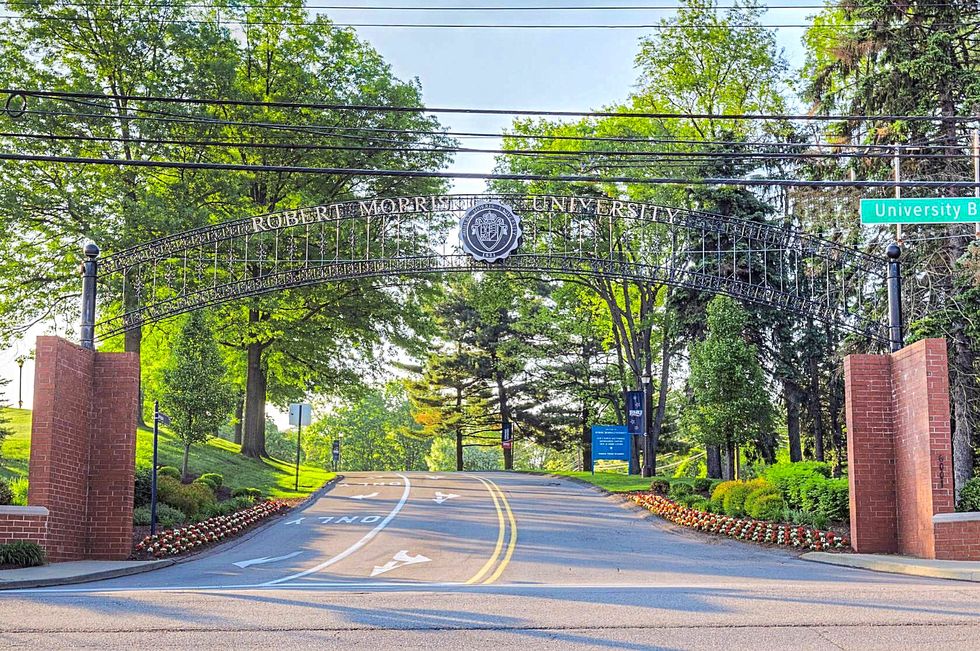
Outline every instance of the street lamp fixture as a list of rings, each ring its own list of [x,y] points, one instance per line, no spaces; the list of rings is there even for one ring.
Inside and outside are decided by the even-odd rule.
[[[645,374],[640,378],[643,392],[643,412],[642,423],[643,445],[643,464],[641,472],[642,477],[652,477],[653,473],[652,460],[653,456],[652,439],[650,429],[649,407],[650,403],[650,389],[651,377]]]

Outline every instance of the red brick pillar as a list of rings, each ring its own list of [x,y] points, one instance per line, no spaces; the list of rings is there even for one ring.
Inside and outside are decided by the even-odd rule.
[[[139,376],[139,355],[124,353],[97,353],[55,337],[38,337],[36,349],[35,386],[29,478],[29,505],[48,508],[45,548],[51,560],[102,559],[125,559],[130,555],[132,544],[132,511]]]
[[[856,551],[872,553],[898,553],[926,558],[937,558],[935,515],[953,512],[953,498],[950,413],[946,341],[927,338],[891,355],[852,355],[845,358],[846,413],[848,432],[848,468],[850,488],[852,544]],[[941,549],[938,556],[949,558]]]

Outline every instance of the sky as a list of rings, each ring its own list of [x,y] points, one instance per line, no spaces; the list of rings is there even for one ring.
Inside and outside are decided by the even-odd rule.
[[[633,64],[639,38],[653,30],[631,29],[495,29],[379,28],[357,28],[358,34],[382,54],[398,78],[420,80],[426,106],[551,110],[595,110],[625,100],[636,80]],[[654,24],[674,13],[670,10],[609,10],[431,11],[321,10],[337,23],[524,24],[575,24],[579,25]],[[413,0],[308,0],[308,6],[340,5],[419,7],[540,7],[563,8],[578,6],[674,6],[669,0],[441,0],[437,2]],[[5,389],[7,404],[17,406],[18,370],[15,359],[33,349],[33,338],[51,328],[34,328],[20,344],[0,353],[0,376],[13,380]],[[441,114],[438,119],[452,131],[501,132],[511,123],[507,116]],[[793,70],[803,65],[802,28],[777,29],[777,42]],[[816,10],[811,8],[770,9],[762,19],[763,24],[804,24]],[[495,163],[491,154],[458,155],[452,169],[462,172],[491,172]],[[459,180],[454,183],[453,192],[478,193],[484,190],[483,180]],[[33,380],[33,363],[24,364],[24,407],[30,409]],[[484,139],[463,143],[484,148],[499,148],[499,141]],[[814,5],[814,0],[783,1],[777,6]],[[57,333],[64,336],[67,324],[59,324]],[[283,414],[275,414],[276,422],[283,426]],[[724,7],[732,0],[719,0]]]

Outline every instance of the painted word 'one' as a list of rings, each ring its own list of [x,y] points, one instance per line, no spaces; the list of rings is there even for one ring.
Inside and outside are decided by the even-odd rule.
[[[362,524],[370,524],[375,523],[381,520],[381,516],[375,515],[371,515],[369,516],[324,516],[318,518],[322,524],[326,524],[330,523],[335,524],[353,524],[357,523]]]

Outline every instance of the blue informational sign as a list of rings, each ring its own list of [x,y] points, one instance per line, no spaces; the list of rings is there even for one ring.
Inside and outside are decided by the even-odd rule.
[[[592,430],[592,460],[594,465],[596,460],[611,460],[630,461],[630,434],[626,426],[614,425],[593,425]]]

